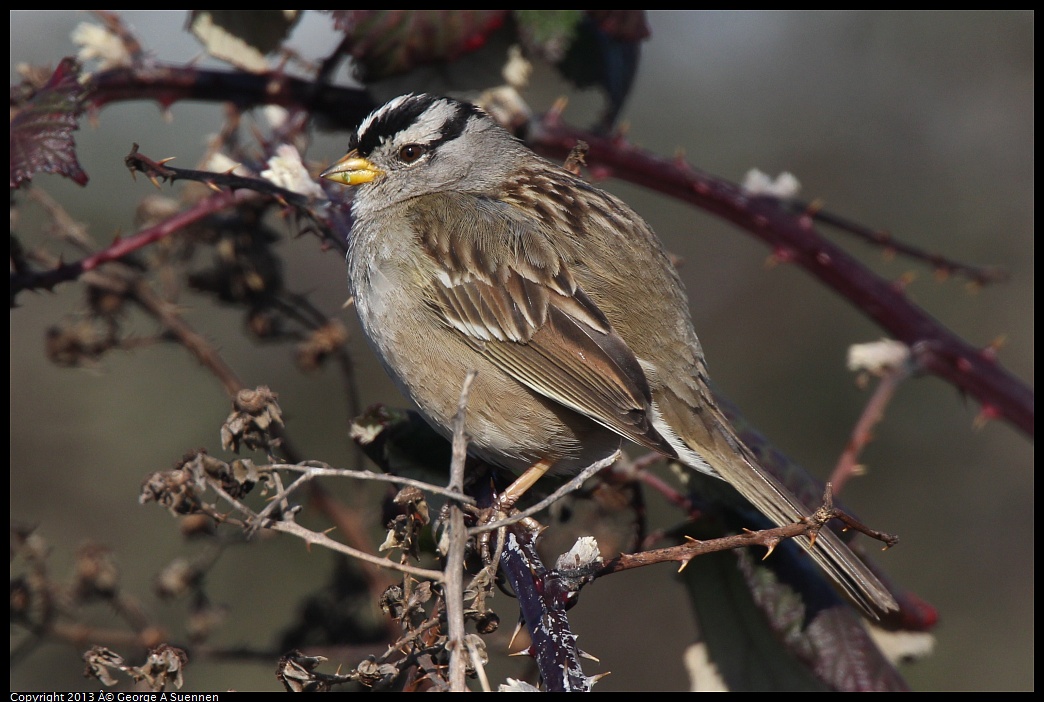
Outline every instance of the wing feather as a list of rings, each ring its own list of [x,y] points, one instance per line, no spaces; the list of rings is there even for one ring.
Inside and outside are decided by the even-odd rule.
[[[437,271],[428,284],[429,301],[447,325],[459,332],[479,352],[526,387],[585,416],[635,442],[673,456],[674,450],[653,426],[651,419],[651,392],[647,378],[633,351],[612,327],[604,314],[574,281],[568,261],[556,249],[540,224],[509,204],[459,193],[441,193],[427,196],[412,209],[413,223]],[[482,226],[464,227],[452,224],[477,220]]]

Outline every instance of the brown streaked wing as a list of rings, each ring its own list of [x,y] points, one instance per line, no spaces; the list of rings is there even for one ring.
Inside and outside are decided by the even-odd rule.
[[[414,209],[413,220],[425,249],[441,270],[429,283],[430,301],[448,325],[462,334],[476,350],[529,389],[580,413],[635,442],[673,456],[675,452],[650,422],[651,392],[642,367],[624,340],[613,330],[602,311],[576,285],[565,262],[536,221],[525,217],[518,209],[496,201],[456,193],[425,196],[423,205]],[[473,225],[477,217],[483,225]]]

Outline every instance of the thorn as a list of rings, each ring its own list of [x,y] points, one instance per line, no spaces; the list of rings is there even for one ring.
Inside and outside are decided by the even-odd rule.
[[[774,551],[780,540],[777,538],[771,541],[767,546],[767,551],[765,555],[762,559],[763,561],[768,559]]]
[[[818,530],[812,531],[809,536],[810,548],[814,547],[816,540],[818,536]]]
[[[600,663],[600,659],[578,648],[578,655],[589,660]]]
[[[350,296],[342,305],[342,309],[346,309],[354,306],[355,302],[354,296]]]
[[[625,142],[631,129],[631,125],[629,121],[621,121],[616,128],[611,136],[612,141],[617,144],[621,144]]]
[[[980,411],[973,421],[972,427],[976,430],[981,430],[988,422],[1001,416],[1001,412],[993,404],[983,404]]]
[[[162,190],[161,186],[158,180],[155,176],[151,175],[147,176],[152,183],[157,189]]]
[[[813,217],[825,208],[826,204],[825,200],[821,198],[816,198],[809,203],[805,211],[806,215]]]
[[[156,163],[160,166],[163,166],[172,161],[176,159],[176,155],[171,157],[163,158]]]
[[[553,124],[558,122],[568,103],[568,98],[565,96],[561,96],[556,99],[545,116],[546,121]]]
[[[1007,344],[1007,336],[1002,334],[989,343],[986,347],[983,348],[981,355],[988,360],[995,361],[999,350]]]
[[[517,652],[509,654],[510,657],[515,657],[524,656],[535,657],[535,653],[534,648],[531,646]]]
[[[219,186],[208,180],[209,181],[202,181],[205,186],[217,193],[221,193],[222,192]]]
[[[515,640],[520,631],[522,630],[523,622],[520,617],[520,621],[516,622],[516,626],[513,632],[511,637],[507,648],[510,649],[514,643]]]
[[[795,254],[791,249],[779,247],[772,252],[766,261],[765,267],[768,269],[773,268],[778,265],[792,262],[795,258]]]
[[[610,675],[612,671],[607,671],[607,672],[587,677],[588,681],[592,687],[596,684],[602,679]]]
[[[900,276],[892,285],[897,291],[902,292],[911,284],[916,280],[917,276],[914,271],[908,271]]]
[[[862,371],[856,376],[855,383],[860,390],[864,390],[868,387],[871,377],[869,373]]]

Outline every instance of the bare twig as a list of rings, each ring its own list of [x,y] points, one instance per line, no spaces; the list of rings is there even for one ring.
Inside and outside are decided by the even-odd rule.
[[[875,230],[823,209],[820,202],[805,203],[792,201],[791,206],[811,216],[816,220],[884,249],[887,254],[900,254],[916,260],[920,260],[933,267],[937,276],[945,278],[951,275],[957,275],[965,278],[978,285],[987,285],[1007,281],[1009,277],[1007,270],[994,266],[976,266],[954,261],[940,254],[926,251],[920,248],[898,240],[889,232],[882,230]]]
[[[467,692],[465,662],[468,652],[465,643],[463,601],[464,591],[463,584],[464,558],[468,535],[465,528],[463,512],[458,504],[450,502],[447,529],[448,548],[443,583],[448,629],[448,647],[450,654],[449,674],[450,692]],[[476,376],[476,371],[470,371],[464,380],[453,425],[453,445],[449,489],[459,495],[463,495],[464,471],[467,454],[467,437],[463,434],[470,388]]]
[[[442,571],[414,567],[369,554],[336,541],[321,533],[310,530],[294,522],[280,521],[268,525],[269,529],[297,536],[310,545],[315,544],[380,567],[408,574],[418,578],[432,580],[441,582],[444,578]]]
[[[618,450],[609,456],[593,463],[547,497],[531,507],[511,517],[473,527],[468,530],[468,535],[476,535],[481,533],[495,530],[518,523],[545,509],[563,496],[580,488],[585,481],[613,463],[620,457],[622,453]]]
[[[413,479],[365,470],[361,471],[334,468],[328,464],[318,461],[307,461],[297,464],[276,463],[266,466],[273,470],[283,470],[301,473],[301,476],[272,498],[272,502],[257,514],[257,519],[263,521],[269,517],[276,508],[276,503],[289,495],[307,482],[319,477],[338,477],[361,480],[390,483],[400,485],[411,486],[430,493],[437,494],[468,505],[475,505],[475,499],[459,493],[451,489]]]
[[[138,278],[131,289],[132,298],[151,315],[156,318],[171,335],[203,365],[210,370],[220,382],[230,397],[235,397],[238,392],[246,387],[232,368],[225,361],[214,345],[192,328],[176,310],[174,305],[160,298],[143,278]]]
[[[846,445],[830,477],[830,482],[833,486],[835,494],[839,494],[848,479],[863,472],[862,468],[858,463],[858,456],[872,438],[873,428],[883,417],[884,411],[898,387],[910,374],[909,366],[903,366],[889,370],[882,374],[879,382],[856,424]]]

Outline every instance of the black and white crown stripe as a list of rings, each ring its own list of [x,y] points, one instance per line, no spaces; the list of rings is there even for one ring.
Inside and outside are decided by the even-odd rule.
[[[409,94],[394,99],[365,118],[358,127],[352,145],[363,158],[369,157],[376,148],[394,138],[403,143],[418,143],[433,149],[446,142],[456,139],[462,134],[469,119],[484,116],[483,112],[473,105],[424,94]]]

